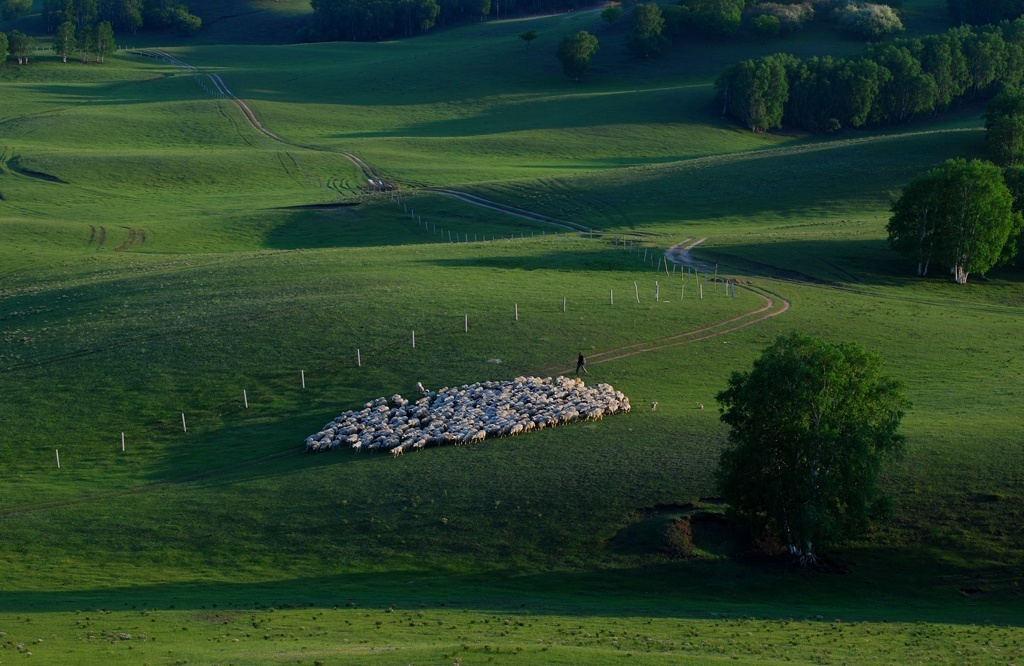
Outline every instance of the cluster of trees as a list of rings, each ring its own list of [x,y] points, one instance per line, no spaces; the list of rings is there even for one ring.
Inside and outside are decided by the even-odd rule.
[[[200,18],[190,12],[187,6],[176,0],[43,0],[42,17],[48,30],[54,32],[62,25],[70,22],[77,30],[107,22],[115,30],[134,33],[140,29],[157,30],[172,28],[185,35],[191,35],[200,29],[202,23]]]
[[[9,35],[0,31],[0,63],[4,62],[9,55],[15,57],[19,65],[28,64],[30,56],[34,54],[36,47],[36,42],[34,38],[17,30],[12,30]]]
[[[989,162],[978,160],[951,159],[908,184],[892,207],[892,215],[887,226],[890,247],[917,262],[917,275],[926,276],[933,264],[950,271],[958,284],[965,284],[971,273],[984,273],[996,265],[1010,261],[1017,252],[1024,220],[999,167]],[[1018,183],[1024,183],[1024,176],[1018,168],[1013,175]]]
[[[581,30],[576,35],[563,37],[556,51],[556,56],[562,63],[564,75],[578,82],[584,74],[589,70],[591,58],[597,51],[599,47],[598,39],[585,30]]]
[[[986,142],[990,160],[997,165],[1004,167],[1018,167],[1024,165],[1024,91],[1014,86],[1007,86],[988,104],[985,116]]]
[[[719,492],[728,503],[732,514],[750,525],[761,543],[778,543],[802,563],[814,563],[818,550],[856,536],[868,527],[870,519],[884,513],[889,503],[878,491],[877,478],[884,459],[902,454],[905,439],[896,432],[909,403],[903,395],[901,382],[883,374],[881,358],[854,343],[832,343],[800,333],[778,338],[754,363],[752,371],[732,373],[726,390],[716,395],[722,411],[721,420],[729,426],[729,444],[721,454],[718,477]]]
[[[102,64],[106,57],[116,51],[116,43],[113,30],[109,22],[102,22],[76,30],[72,23],[66,22],[59,26],[55,34],[52,49],[66,62],[69,55],[78,52],[83,62],[88,62],[90,57]],[[36,39],[17,30],[13,30],[8,36],[0,31],[0,62],[4,61],[9,55],[15,57],[19,65],[26,65],[36,49]]]
[[[944,34],[869,46],[862,56],[849,58],[816,57],[803,60],[782,53],[735,64],[724,71],[715,82],[723,114],[735,118],[753,131],[765,131],[785,126],[812,131],[836,131],[844,127],[905,122],[917,114],[930,114],[947,109],[956,99],[988,95],[1001,84],[1017,84],[1024,76],[1024,18],[994,26],[955,28]]]
[[[481,19],[490,15],[498,17],[514,12],[526,13],[573,9],[585,4],[584,0],[311,0],[313,11],[312,24],[299,37],[304,40],[334,40],[367,41],[414,35],[428,30],[438,24],[448,24]]]

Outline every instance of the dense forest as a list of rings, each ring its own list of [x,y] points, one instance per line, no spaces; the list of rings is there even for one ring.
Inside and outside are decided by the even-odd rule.
[[[994,26],[961,26],[939,35],[931,35],[918,39],[902,39],[869,46],[861,56],[848,58],[815,57],[803,60],[787,54],[776,54],[735,64],[724,71],[716,82],[721,112],[743,123],[754,132],[786,127],[819,132],[837,131],[842,128],[902,123],[916,116],[943,111],[962,98],[983,98],[997,91],[1001,85],[1018,85],[1024,76],[1024,18]]]

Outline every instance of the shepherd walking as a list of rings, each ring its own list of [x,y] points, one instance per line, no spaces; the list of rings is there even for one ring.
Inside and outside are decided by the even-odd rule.
[[[576,370],[576,375],[578,376],[582,370],[583,374],[589,374],[586,368],[586,360],[583,354],[581,352],[578,357],[577,365]]]

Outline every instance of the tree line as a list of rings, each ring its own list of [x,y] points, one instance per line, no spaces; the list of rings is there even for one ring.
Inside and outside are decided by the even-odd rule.
[[[842,128],[901,123],[921,114],[931,114],[948,109],[956,100],[988,96],[1001,85],[1016,84],[1024,77],[1024,18],[991,26],[961,26],[942,34],[915,39],[904,39],[869,46],[861,56],[848,58],[816,57],[800,59],[788,54],[776,54],[731,65],[717,78],[718,103],[724,115],[738,120],[754,132],[786,127],[816,132],[834,132]]]
[[[344,40],[349,41],[368,41],[410,36],[428,31],[435,26],[482,19],[489,16],[499,18],[512,13],[535,13],[575,9],[585,4],[585,0],[310,0],[313,11],[312,24],[299,37],[306,41]]]
[[[83,62],[87,62],[92,58],[95,62],[103,63],[108,56],[117,50],[113,29],[109,22],[103,21],[77,30],[69,21],[59,26],[53,40],[52,49],[66,63],[69,56],[77,52]],[[0,32],[0,62],[5,61],[9,56],[14,57],[19,65],[27,65],[31,56],[35,55],[37,42],[34,37],[25,34],[17,30],[12,30],[10,35]]]
[[[185,35],[191,35],[200,29],[202,23],[199,17],[191,13],[186,5],[176,0],[44,0],[42,7],[42,17],[47,30],[52,33],[57,31],[62,24],[71,23],[76,30],[107,22],[116,31],[135,33],[139,30],[156,30],[173,29]]]
[[[951,159],[910,182],[892,206],[892,215],[887,226],[889,246],[915,262],[918,276],[927,276],[933,265],[949,271],[957,283],[964,284],[971,273],[984,273],[993,267],[1015,262],[1017,266],[1024,266],[1024,115],[1024,91],[1016,87],[1006,87],[988,104],[985,117],[987,151],[990,161]]]

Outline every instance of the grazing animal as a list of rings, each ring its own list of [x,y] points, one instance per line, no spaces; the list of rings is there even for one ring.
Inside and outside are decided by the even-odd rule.
[[[658,403],[657,401],[653,401],[651,404],[651,407],[652,411],[656,410]]]

